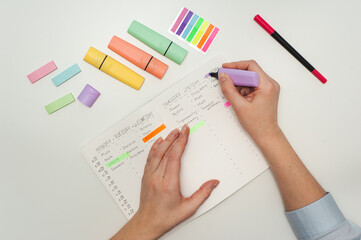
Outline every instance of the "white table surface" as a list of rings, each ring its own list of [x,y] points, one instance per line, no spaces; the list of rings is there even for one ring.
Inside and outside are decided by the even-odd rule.
[[[21,1],[3,0],[0,4],[1,47],[0,68],[1,88],[0,101],[0,137],[1,163],[0,186],[0,239],[62,240],[67,239],[108,239],[125,223],[126,219],[86,161],[80,155],[80,148],[98,134],[176,82],[183,76],[220,53],[230,60],[256,59],[266,72],[280,83],[279,123],[297,152],[310,170],[326,190],[331,192],[347,218],[361,225],[361,91],[360,68],[361,64],[360,1],[285,1],[252,0],[246,1],[136,1],[77,1],[73,0],[51,1],[47,0]],[[295,239],[284,215],[282,202],[271,172],[267,170],[214,209],[183,227],[167,235],[165,239]],[[185,5],[220,28],[219,35],[206,55],[201,54],[166,32],[178,12]],[[161,56],[125,32],[133,19],[142,22],[175,41],[190,52],[181,66]],[[82,60],[89,46],[97,47],[147,78],[140,91],[136,91],[101,72]],[[153,54],[170,66],[163,79],[159,80],[126,61],[106,48],[113,35],[117,35]],[[329,80],[324,86],[260,27],[252,20],[259,13]],[[87,82],[99,90],[102,94],[92,108],[88,108],[77,101],[50,116],[43,106],[71,91],[76,98]],[[53,85],[50,78],[75,63],[79,65],[82,72],[58,88]],[[30,83],[26,75],[53,59],[59,69],[34,84]]]

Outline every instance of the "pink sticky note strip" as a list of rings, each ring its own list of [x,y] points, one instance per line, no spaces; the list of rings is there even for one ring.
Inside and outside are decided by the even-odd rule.
[[[224,105],[227,109],[228,107],[232,105],[227,101]]]
[[[187,8],[183,8],[183,9],[179,15],[172,28],[171,27],[171,31],[175,33],[182,21],[188,11],[188,9]]]
[[[215,29],[214,29],[204,45],[202,49],[203,52],[206,52],[215,38],[219,31],[219,28],[215,27]]]
[[[57,67],[54,61],[50,61],[50,62],[41,67],[28,75],[27,76],[31,83],[34,83],[39,80],[53,71],[57,69]]]

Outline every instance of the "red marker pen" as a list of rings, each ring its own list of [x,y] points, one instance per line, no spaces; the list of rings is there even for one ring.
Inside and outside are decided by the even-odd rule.
[[[304,58],[280,35],[259,15],[255,15],[254,20],[266,31],[279,43],[290,53],[305,67],[315,76],[320,80],[323,84],[327,82],[327,79],[320,73]]]

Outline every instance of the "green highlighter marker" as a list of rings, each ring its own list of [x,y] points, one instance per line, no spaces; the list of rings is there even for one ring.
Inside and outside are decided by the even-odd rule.
[[[177,63],[180,64],[182,63],[188,52],[186,50],[162,35],[156,32],[142,24],[134,20],[128,29],[128,33],[144,43],[156,51]]]

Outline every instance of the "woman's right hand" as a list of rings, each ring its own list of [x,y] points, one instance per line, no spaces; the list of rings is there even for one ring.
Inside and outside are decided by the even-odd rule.
[[[280,86],[276,81],[266,74],[254,60],[242,61],[222,64],[224,68],[229,68],[238,69],[257,72],[259,76],[259,86],[255,88],[239,87],[234,86],[233,82],[227,74],[223,73],[220,74],[219,79],[222,91],[224,95],[230,103],[236,114],[239,121],[245,129],[255,141],[258,144],[262,144],[262,141],[271,138],[280,132],[277,119],[277,113],[278,101],[280,90]]]
[[[320,199],[327,194],[324,190],[307,169],[289,143],[279,127],[277,120],[277,110],[280,87],[278,83],[265,73],[255,61],[251,60],[222,64],[226,68],[234,68],[257,72],[260,80],[259,86],[253,89],[235,87],[232,80],[226,75],[219,74],[220,83],[224,96],[229,100],[240,122],[244,128],[251,136],[259,147],[268,163],[277,183],[282,196],[286,211],[293,211],[306,206]]]

